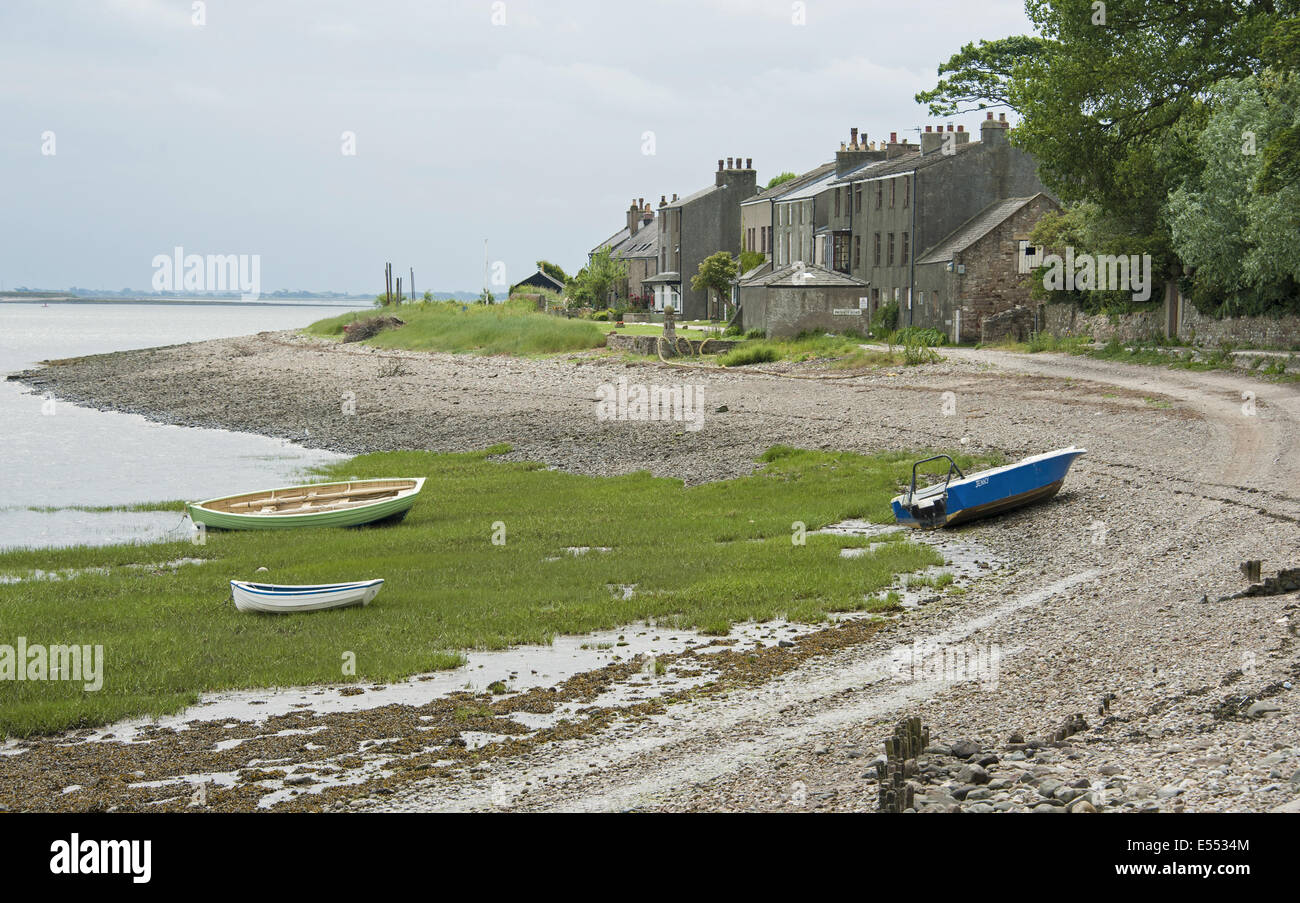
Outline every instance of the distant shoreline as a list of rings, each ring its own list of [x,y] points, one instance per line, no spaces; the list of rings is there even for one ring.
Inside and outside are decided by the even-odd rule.
[[[248,302],[228,299],[201,300],[197,299],[133,299],[60,297],[56,298],[22,298],[0,297],[0,304],[37,304],[41,305],[58,304],[126,304],[212,306],[246,306],[331,307],[356,308],[373,306],[373,301],[359,298],[356,302],[320,301],[312,299],[261,301],[252,301]]]

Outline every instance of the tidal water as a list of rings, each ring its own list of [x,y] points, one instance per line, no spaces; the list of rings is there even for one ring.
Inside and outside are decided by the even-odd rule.
[[[16,382],[0,383],[0,549],[146,541],[187,536],[190,528],[178,512],[100,512],[80,509],[182,499],[193,500],[295,482],[309,467],[339,459],[338,455],[252,434],[156,424],[138,415],[103,412],[41,397]],[[25,369],[45,360],[235,336],[296,327],[349,310],[341,306],[246,304],[56,303],[42,304],[0,302],[0,375]]]

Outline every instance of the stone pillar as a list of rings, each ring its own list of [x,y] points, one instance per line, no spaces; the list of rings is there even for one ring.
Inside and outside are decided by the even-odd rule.
[[[675,327],[675,312],[672,304],[666,304],[664,308],[664,319],[663,336],[670,345],[675,345],[676,340]]]

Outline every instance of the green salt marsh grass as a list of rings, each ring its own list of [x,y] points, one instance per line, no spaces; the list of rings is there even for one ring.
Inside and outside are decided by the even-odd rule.
[[[548,642],[559,633],[577,634],[652,619],[667,629],[696,628],[723,634],[736,621],[783,616],[814,623],[833,611],[883,607],[896,576],[943,563],[933,548],[896,536],[858,557],[842,557],[841,548],[867,546],[864,538],[808,533],[805,546],[792,543],[792,523],[801,520],[809,531],[854,516],[889,522],[888,500],[910,474],[910,462],[927,453],[854,454],[772,448],[751,476],[684,488],[681,482],[640,473],[618,477],[589,477],[499,459],[501,446],[474,454],[394,452],[362,456],[319,470],[321,480],[403,475],[428,478],[422,497],[403,523],[372,528],[258,532],[208,532],[205,545],[181,542],[0,552],[0,580],[29,577],[21,582],[0,582],[0,643],[103,645],[105,681],[97,693],[70,682],[0,680],[0,734],[19,736],[101,724],[123,717],[175,712],[207,690],[384,681],[460,664],[463,650]],[[230,578],[306,584],[385,577],[385,587],[370,607],[280,616],[240,613],[230,601]],[[964,469],[994,462],[954,454]],[[342,673],[345,653],[355,654],[356,676]],[[36,570],[59,573],[61,580],[30,579]],[[504,545],[492,542],[498,524],[504,525]],[[623,600],[619,584],[637,587]]]
[[[417,302],[378,310],[354,312],[315,322],[306,328],[307,334],[325,337],[342,337],[344,327],[354,321],[380,315],[394,315],[405,321],[405,326],[383,332],[363,342],[374,347],[459,353],[538,355],[584,350],[604,345],[606,329],[593,322],[537,313],[527,303],[509,302],[499,305],[463,304],[456,302]]]

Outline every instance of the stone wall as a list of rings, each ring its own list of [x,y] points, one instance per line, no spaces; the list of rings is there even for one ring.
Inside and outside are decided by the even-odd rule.
[[[1187,298],[1179,296],[1177,303],[1177,336],[1180,340],[1202,346],[1217,347],[1225,343],[1243,347],[1293,349],[1300,345],[1300,317],[1242,317],[1215,319],[1199,313]],[[1057,336],[1090,336],[1097,342],[1121,341],[1127,344],[1166,336],[1169,319],[1164,308],[1111,317],[1103,314],[1087,315],[1072,304],[1049,304],[1042,307],[1043,329]]]
[[[1180,298],[1178,337],[1197,344],[1216,346],[1226,342],[1242,346],[1295,350],[1300,344],[1300,317],[1295,316],[1271,317],[1246,317],[1215,319],[1200,314],[1186,298]]]
[[[866,296],[867,287],[851,286],[756,286],[741,288],[741,326],[745,329],[763,329],[768,338],[789,338],[809,330],[839,333],[849,330],[865,334],[869,326],[869,312],[860,307],[860,298]]]
[[[724,353],[731,350],[739,343],[735,340],[707,339],[689,339],[679,334],[674,344],[667,340],[660,342],[661,336],[611,333],[607,336],[606,347],[615,350],[647,355],[657,355],[661,349],[665,357],[685,355],[689,345],[691,355]]]

